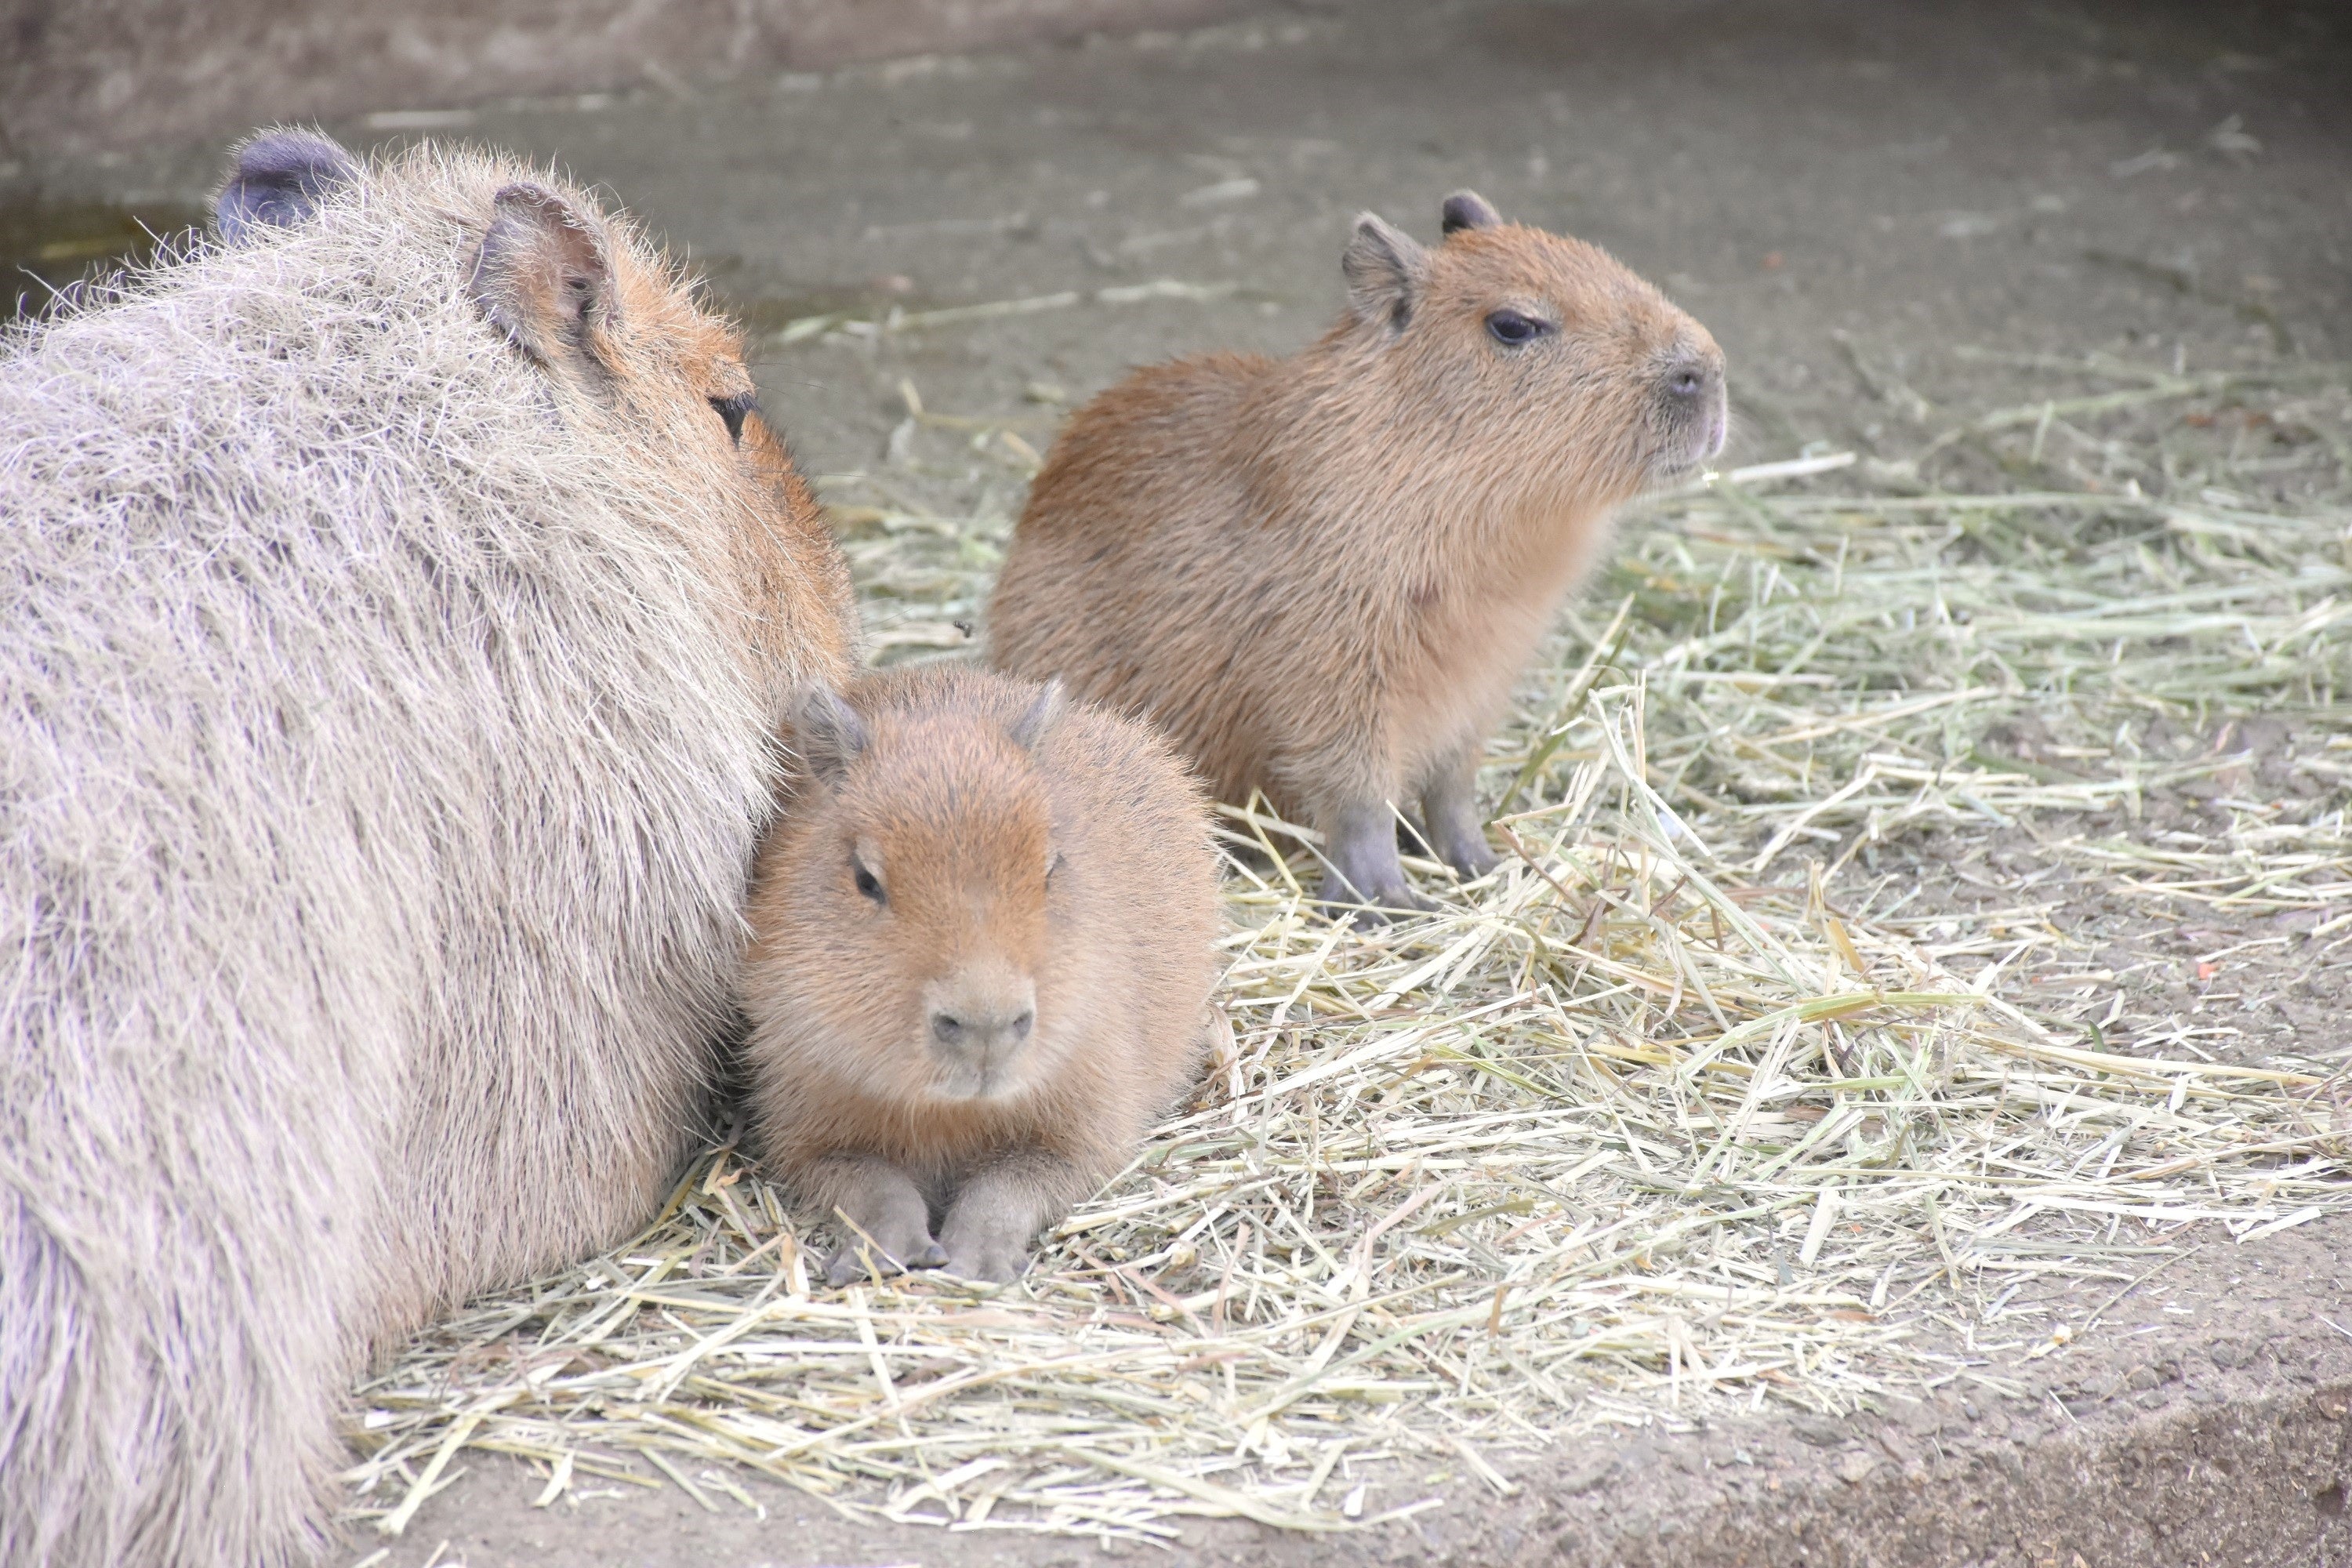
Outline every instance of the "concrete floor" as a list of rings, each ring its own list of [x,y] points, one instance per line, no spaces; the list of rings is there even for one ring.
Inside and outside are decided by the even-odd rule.
[[[1339,253],[1353,212],[1371,207],[1428,237],[1446,191],[1475,186],[1508,215],[1602,242],[1709,324],[1731,357],[1738,461],[1787,456],[1819,439],[1898,462],[1965,413],[2044,397],[2052,377],[2016,356],[2114,355],[2189,369],[2352,353],[2352,9],[2319,5],[1696,3],[1369,0],[1276,10],[1197,34],[850,69],[711,89],[485,108],[439,128],[528,150],[595,181],[705,266],[719,295],[771,337],[757,363],[766,406],[818,474],[878,468],[910,383],[930,410],[1018,420],[1044,445],[1060,392],[1080,401],[1133,363],[1211,346],[1288,350],[1316,333],[1339,304]],[[1323,1542],[1204,1525],[1177,1561],[1266,1563],[2307,1564],[2352,1561],[2343,1490],[2352,1443],[2352,1340],[2318,1321],[2352,1286],[2352,1226],[2327,1221],[2182,1271],[2159,1332],[2011,1370],[2025,1398],[1905,1410],[1826,1436],[1790,1425],[1574,1447],[1524,1464],[1512,1499],[1455,1486],[1450,1509],[1379,1533]],[[1104,1552],[1073,1542],[849,1530],[788,1493],[764,1491],[772,1519],[703,1514],[672,1492],[533,1513],[521,1473],[490,1459],[425,1509],[385,1565],[539,1563],[1092,1563]],[[218,150],[159,146],[125,160],[14,172],[51,195],[163,205],[200,197]],[[891,481],[941,509],[1016,510],[1024,469],[1002,452],[971,453],[931,432],[931,461]],[[788,322],[822,312],[1040,300],[1072,291],[1077,302],[892,334],[772,340]],[[354,144],[385,141],[400,120],[332,126]],[[1114,291],[1164,279],[1197,288],[1123,300]]]
[[[1079,306],[891,337],[870,351],[820,338],[761,356],[764,401],[816,472],[867,468],[902,413],[902,377],[936,410],[1036,414],[1024,389],[1048,381],[1082,400],[1129,364],[1211,346],[1288,350],[1318,331],[1339,304],[1339,253],[1353,213],[1371,207],[1428,237],[1443,194],[1468,184],[1515,217],[1594,239],[1658,282],[1714,330],[1732,361],[1739,460],[1827,438],[1899,457],[1955,413],[2044,384],[2031,374],[1964,357],[1971,348],[2077,356],[2093,350],[2198,369],[2269,354],[2335,360],[2352,348],[2352,12],[2325,3],[1866,5],[1832,0],[1326,1],[1205,29],[983,58],[932,58],[667,94],[650,90],[330,124],[356,146],[432,134],[485,139],[551,159],[595,183],[707,268],[722,299],[765,329],[830,308],[937,308],[1174,280],[1231,287],[1224,299]],[[199,144],[56,167],[0,165],[0,193],[117,201],[177,217],[217,178],[220,149]]]

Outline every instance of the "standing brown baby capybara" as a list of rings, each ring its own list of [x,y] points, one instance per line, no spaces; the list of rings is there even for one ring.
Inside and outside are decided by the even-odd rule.
[[[932,667],[864,677],[843,696],[820,689],[803,701],[791,741],[801,760],[782,819],[761,848],[749,907],[754,939],[740,981],[754,1121],[767,1160],[808,1205],[853,1226],[828,1272],[837,1285],[864,1272],[940,1266],[968,1278],[1006,1281],[1022,1272],[1033,1237],[1122,1166],[1153,1118],[1182,1091],[1195,1068],[1220,921],[1215,866],[1199,791],[1165,742],[1144,726],[1063,699],[1057,686],[1040,687],[970,667]]]
[[[1693,473],[1724,445],[1727,415],[1722,355],[1707,331],[1592,245],[1502,221],[1482,198],[1462,192],[1444,203],[1444,243],[1426,249],[1370,214],[1360,216],[1343,259],[1349,309],[1321,340],[1289,360],[1218,353],[1144,369],[1081,409],[1055,445],[1021,519],[989,613],[992,662],[1164,725],[1223,799],[1242,799],[1254,785],[1325,836],[1327,899],[1386,907],[1412,906],[1396,847],[1396,813],[1417,818],[1433,847],[1466,876],[1493,865],[1475,806],[1474,774],[1485,742],[1562,596],[1595,557],[1612,508],[1648,489]]]
[[[279,130],[247,143],[218,200],[218,234],[0,336],[0,1568],[289,1568],[323,1549],[352,1375],[435,1311],[612,1244],[648,1218],[691,1149],[719,1065],[751,858],[772,805],[774,728],[803,685],[845,673],[855,633],[845,571],[803,484],[754,408],[742,342],[643,236],[582,190],[516,158],[427,147],[367,161],[315,134]]]

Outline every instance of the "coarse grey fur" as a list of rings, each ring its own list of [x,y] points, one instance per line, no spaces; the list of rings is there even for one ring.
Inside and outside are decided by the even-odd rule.
[[[772,489],[695,391],[660,400],[627,379],[552,374],[484,319],[470,279],[496,195],[530,180],[600,233],[642,303],[599,351],[657,365],[646,385],[683,385],[664,332],[713,332],[648,246],[569,186],[506,159],[422,149],[309,194],[289,226],[250,222],[47,322],[0,336],[0,1564],[7,1568],[271,1568],[319,1551],[343,1388],[368,1354],[452,1301],[608,1244],[649,1215],[693,1137],[742,931],[740,900],[770,796],[772,724],[800,683],[844,674],[836,566],[781,531],[746,546]],[[754,604],[740,577],[747,548],[807,590],[784,606]]]

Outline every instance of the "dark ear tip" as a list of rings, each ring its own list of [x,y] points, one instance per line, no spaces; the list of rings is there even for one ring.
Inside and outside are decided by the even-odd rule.
[[[1349,252],[1361,255],[1388,257],[1407,262],[1419,255],[1421,247],[1412,238],[1376,213],[1367,210],[1358,214],[1353,223],[1349,247]]]
[[[559,192],[531,182],[516,182],[501,187],[492,195],[493,210],[497,218],[519,221],[545,230],[568,229],[583,234],[593,233],[590,220]]]
[[[617,322],[613,239],[601,213],[558,189],[522,180],[495,191],[469,286],[484,315],[517,345],[545,366],[575,362],[600,373],[614,368],[598,339]]]
[[[1473,190],[1462,190],[1448,195],[1442,204],[1443,233],[1449,236],[1460,230],[1497,226],[1501,221],[1499,215],[1490,203]]]
[[[862,717],[831,684],[819,680],[803,688],[793,706],[793,726],[797,749],[818,777],[837,783],[868,743],[868,735]]]
[[[236,176],[245,178],[306,174],[346,178],[357,172],[353,156],[337,142],[319,132],[295,127],[277,127],[257,132],[238,146],[235,165]]]
[[[551,235],[567,235],[585,241],[601,266],[604,262],[607,247],[600,215],[592,207],[585,207],[558,190],[529,181],[507,184],[492,195],[493,228],[523,226]]]
[[[326,195],[359,177],[359,165],[351,153],[332,139],[314,131],[282,127],[259,132],[238,147],[231,173],[215,202],[216,223],[224,237],[235,242],[257,225],[290,226],[304,220]]]
[[[1057,721],[1066,704],[1066,688],[1058,674],[1045,681],[1030,706],[1008,731],[1015,742],[1025,749],[1034,749]]]
[[[811,683],[803,689],[798,702],[798,711],[805,721],[831,729],[857,724],[858,717],[856,710],[835,687],[823,679]]]

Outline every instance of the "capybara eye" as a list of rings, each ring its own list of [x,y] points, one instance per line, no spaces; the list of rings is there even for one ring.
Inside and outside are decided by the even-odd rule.
[[[854,863],[854,879],[857,891],[879,904],[885,902],[885,891],[879,880],[865,865]]]
[[[1549,323],[1509,309],[1494,310],[1486,319],[1486,330],[1496,341],[1507,346],[1520,346],[1549,331]]]
[[[758,407],[756,394],[747,392],[727,397],[709,397],[709,401],[724,423],[732,441],[740,445],[746,416]]]
[[[1059,852],[1055,852],[1049,858],[1045,870],[1045,879],[1049,884],[1056,871],[1060,869],[1066,858]]]

